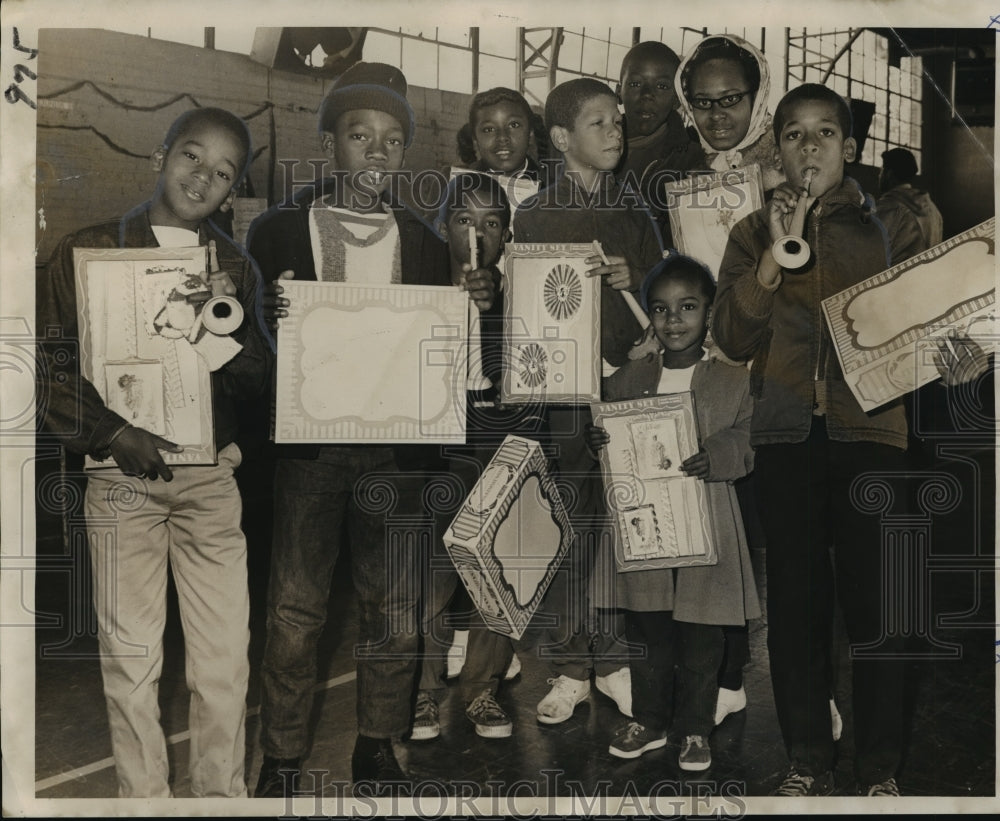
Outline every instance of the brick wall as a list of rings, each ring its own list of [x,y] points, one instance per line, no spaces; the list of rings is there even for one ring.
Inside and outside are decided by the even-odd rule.
[[[281,195],[284,172],[276,160],[321,158],[315,114],[331,81],[270,69],[241,55],[102,30],[42,29],[39,40],[39,103],[37,115],[38,208],[44,208],[46,228],[38,233],[38,263],[45,263],[59,237],[77,228],[119,215],[150,196],[155,180],[149,157],[176,116],[193,106],[192,98],[204,106],[221,106],[247,119],[257,154],[249,178],[257,196]],[[454,135],[467,116],[469,95],[412,87],[407,94],[417,118],[417,132],[406,159],[410,169],[439,168],[456,162]],[[300,165],[295,179],[310,180],[312,167]]]

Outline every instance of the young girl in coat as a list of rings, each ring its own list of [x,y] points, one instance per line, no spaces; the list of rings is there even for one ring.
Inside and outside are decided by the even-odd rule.
[[[681,742],[680,769],[700,772],[712,765],[708,737],[713,726],[718,689],[717,675],[723,652],[723,625],[741,625],[761,614],[733,481],[752,470],[753,456],[749,441],[749,425],[753,407],[747,369],[707,357],[704,347],[716,286],[709,270],[691,258],[674,253],[650,272],[640,293],[661,351],[629,362],[604,381],[604,397],[613,401],[692,391],[701,439],[700,451],[683,462],[680,470],[705,482],[718,556],[717,565],[621,573],[617,575],[617,605],[624,611],[626,637],[634,649],[630,663],[634,719],[616,732],[609,751],[620,758],[633,758],[666,745],[670,726]],[[587,431],[588,444],[595,452],[611,440],[605,429],[591,425]]]

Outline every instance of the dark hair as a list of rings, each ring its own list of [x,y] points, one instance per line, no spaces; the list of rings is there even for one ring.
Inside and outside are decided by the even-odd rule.
[[[724,60],[734,62],[740,65],[750,89],[755,95],[761,85],[760,67],[754,55],[730,40],[719,38],[707,38],[694,52],[690,59],[686,62],[681,75],[681,86],[685,97],[689,98],[691,81],[696,70],[712,60]]]
[[[627,53],[622,61],[619,76],[620,81],[624,79],[626,68],[631,60],[641,57],[649,59],[658,59],[665,63],[672,63],[675,72],[680,63],[680,58],[670,47],[660,41],[646,41],[633,46]]]
[[[445,224],[455,210],[466,207],[467,197],[471,194],[475,194],[485,207],[500,210],[504,232],[508,229],[511,222],[510,201],[500,182],[489,174],[474,172],[463,172],[452,178],[447,185],[438,209],[438,220]]]
[[[655,285],[664,280],[675,280],[698,286],[710,305],[714,300],[717,288],[716,282],[709,269],[703,264],[691,257],[672,251],[668,257],[660,262],[646,275],[640,290],[640,300],[644,310],[649,313],[649,295]]]
[[[893,177],[900,184],[910,182],[917,174],[917,165],[914,155],[908,149],[896,147],[881,154],[883,169],[892,173]]]
[[[617,97],[607,84],[592,78],[578,78],[556,85],[546,98],[544,119],[547,130],[557,126],[572,130],[576,119],[582,109],[590,100],[603,95],[610,96],[617,104]]]
[[[233,183],[234,187],[240,183],[248,171],[253,158],[252,139],[248,128],[244,121],[234,114],[224,109],[209,107],[193,109],[183,113],[174,120],[163,140],[163,145],[167,150],[182,137],[196,128],[207,125],[222,129],[231,135],[245,152],[245,159]]]
[[[473,130],[477,114],[480,110],[504,103],[509,103],[522,109],[529,127],[534,135],[540,154],[542,145],[547,144],[547,135],[545,131],[544,123],[539,115],[533,111],[523,95],[512,89],[504,87],[497,87],[476,94],[470,103],[468,120],[458,131],[456,137],[458,155],[463,163],[470,164],[476,162],[475,141]]]
[[[850,109],[846,101],[842,96],[825,85],[814,83],[808,83],[799,86],[787,92],[777,105],[773,117],[773,128],[776,141],[780,141],[781,130],[787,121],[788,111],[792,106],[802,102],[812,101],[830,104],[835,107],[837,119],[845,139],[852,137],[853,123]]]

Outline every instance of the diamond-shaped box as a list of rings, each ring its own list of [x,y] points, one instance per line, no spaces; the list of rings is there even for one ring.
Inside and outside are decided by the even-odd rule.
[[[487,626],[496,632],[520,638],[537,610],[572,541],[574,534],[557,488],[547,469],[547,461],[540,445],[532,439],[509,435],[500,446],[444,535],[444,544],[472,600]]]

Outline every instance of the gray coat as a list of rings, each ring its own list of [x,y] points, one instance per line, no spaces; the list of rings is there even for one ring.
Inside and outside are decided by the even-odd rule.
[[[710,456],[710,473],[706,486],[719,559],[717,565],[617,573],[615,602],[598,602],[599,606],[615,606],[636,611],[672,611],[675,619],[691,623],[721,625],[742,625],[745,620],[760,617],[761,613],[744,530],[733,481],[752,471],[754,454],[749,443],[749,427],[754,405],[749,393],[749,377],[747,368],[709,359],[698,363],[691,380],[702,445]],[[605,381],[605,395],[609,402],[655,396],[662,368],[660,355],[650,354],[644,359],[629,362]],[[609,554],[604,560],[615,561]]]

